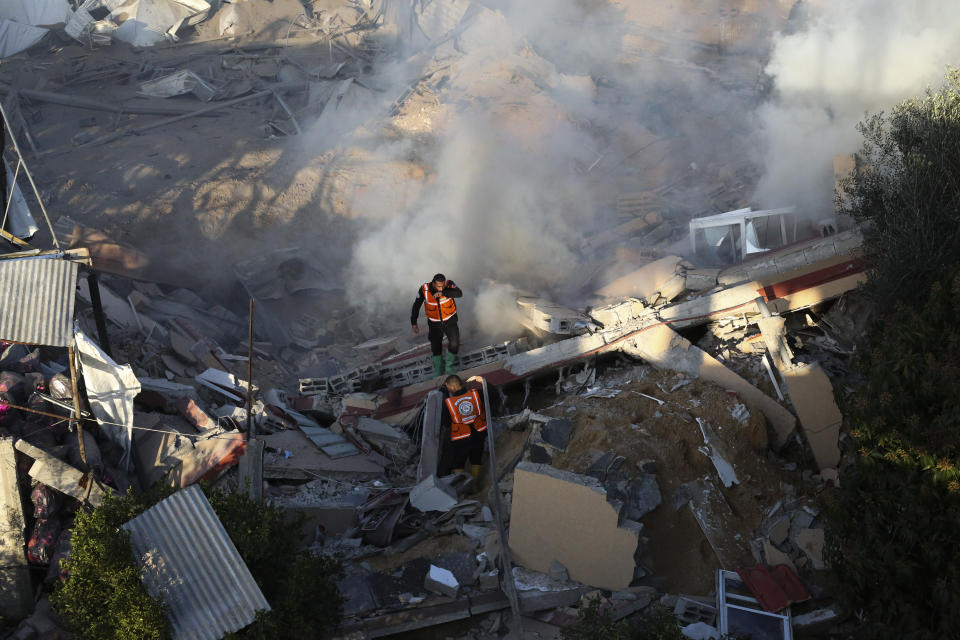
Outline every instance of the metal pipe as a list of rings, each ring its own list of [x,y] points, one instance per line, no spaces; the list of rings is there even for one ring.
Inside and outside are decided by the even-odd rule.
[[[253,333],[254,301],[252,296],[249,301],[249,329],[248,352],[248,370],[247,411],[247,426],[248,440],[252,439],[255,435],[254,427],[252,418],[253,378]]]
[[[487,426],[487,441],[489,457],[490,477],[493,511],[500,543],[500,553],[502,562],[503,580],[504,589],[511,606],[512,617],[511,632],[518,639],[523,637],[522,620],[519,607],[519,602],[512,571],[512,561],[507,541],[497,474],[494,427],[490,410],[488,387],[486,379],[480,376],[473,376],[468,381],[479,380],[482,385],[484,409],[484,414]]]
[[[90,294],[100,345],[107,355],[113,358],[112,351],[106,326],[106,322],[99,287],[97,272],[91,271],[87,276]]]

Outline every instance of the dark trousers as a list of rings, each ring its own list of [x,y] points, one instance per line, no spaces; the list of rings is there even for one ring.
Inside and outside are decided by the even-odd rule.
[[[448,475],[454,469],[464,469],[468,460],[473,465],[481,465],[486,439],[487,430],[480,432],[472,432],[470,437],[453,441],[449,440],[449,433],[447,433],[447,439],[444,443],[439,462],[439,475]]]
[[[453,317],[444,322],[428,321],[428,337],[431,345],[432,355],[437,356],[442,355],[443,348],[442,346],[444,334],[446,335],[448,352],[455,355],[459,352],[460,340],[458,324],[456,314]]]

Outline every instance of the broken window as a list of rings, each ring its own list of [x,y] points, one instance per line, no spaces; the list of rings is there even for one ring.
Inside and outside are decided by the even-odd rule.
[[[721,633],[747,637],[753,640],[792,640],[791,617],[789,607],[778,613],[764,611],[747,587],[734,571],[718,570],[717,577],[717,598],[720,628]]]
[[[742,261],[751,256],[776,249],[798,240],[798,223],[796,211],[791,208],[756,211],[746,208],[691,220],[689,225],[693,252],[716,264],[728,264]]]

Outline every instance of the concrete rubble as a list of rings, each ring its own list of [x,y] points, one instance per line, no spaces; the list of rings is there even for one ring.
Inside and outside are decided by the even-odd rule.
[[[70,344],[24,346],[17,335],[0,335],[0,375],[10,375],[21,412],[0,426],[6,528],[2,533],[7,587],[0,594],[0,613],[40,636],[59,624],[34,594],[33,566],[58,566],[30,555],[29,540],[42,520],[23,510],[23,498],[39,485],[76,509],[97,507],[105,494],[168,485],[177,492],[142,521],[129,523],[138,554],[176,555],[152,545],[151,530],[178,529],[177,500],[208,516],[196,485],[203,481],[284,507],[311,552],[345,559],[343,636],[381,637],[474,618],[478,638],[495,638],[513,623],[556,635],[594,598],[616,619],[645,615],[656,602],[671,609],[686,638],[719,638],[716,572],[757,565],[784,566],[810,586],[826,568],[824,522],[813,499],[840,478],[843,420],[833,389],[843,383],[856,332],[845,306],[865,278],[860,232],[831,220],[807,220],[794,208],[752,211],[737,186],[705,184],[733,166],[673,166],[674,134],[625,125],[611,144],[624,149],[575,162],[577,173],[620,176],[604,185],[604,223],[578,240],[583,273],[542,293],[509,288],[501,319],[510,331],[491,342],[470,326],[455,364],[461,377],[480,376],[489,384],[490,440],[498,461],[479,476],[444,475],[443,403],[426,338],[353,304],[337,247],[316,248],[310,236],[249,250],[221,247],[227,275],[185,287],[190,271],[151,261],[181,236],[138,247],[121,228],[61,216],[50,228],[59,245],[50,254],[79,264],[70,310]],[[396,3],[356,1],[335,9],[277,2],[287,34],[281,40],[253,26],[263,10],[251,3],[192,0],[84,1],[38,24],[9,26],[0,57],[37,47],[55,31],[76,50],[64,84],[0,88],[19,112],[11,139],[28,138],[44,109],[79,110],[94,121],[67,140],[71,147],[108,149],[183,120],[199,130],[242,112],[243,125],[270,143],[364,114],[356,129],[375,140],[385,130],[425,135],[459,103],[481,102],[535,145],[538,117],[520,102],[489,100],[462,70],[466,52],[505,26],[503,14],[470,2]],[[341,172],[311,167],[262,200],[300,225],[286,205],[307,182],[322,182],[324,206],[349,220],[348,207],[386,194],[392,210],[414,205],[433,176],[411,160],[373,160],[346,143],[334,153]],[[484,72],[530,85],[559,121],[576,120],[555,101],[555,93],[582,91],[590,104],[610,91],[598,77],[562,73],[533,46]],[[396,41],[411,51],[393,61],[425,71],[421,78],[370,114],[368,101],[393,96],[369,71]],[[792,605],[794,629],[814,632],[844,619],[824,590],[813,602]],[[22,244],[43,229],[28,216],[39,195],[12,200]],[[113,104],[83,94],[86,88],[121,79],[131,94]],[[769,242],[736,244],[763,219],[778,220]],[[230,190],[243,191],[246,172],[273,152],[238,162]],[[193,175],[199,209],[224,197]],[[200,613],[185,596],[175,614],[187,627]],[[677,177],[653,187],[637,176],[656,172]],[[710,194],[710,216],[683,191]],[[220,234],[217,220],[198,223],[210,238]],[[157,591],[170,575],[144,578]],[[192,539],[207,554],[219,541]],[[670,32],[629,36],[658,42]],[[38,255],[4,234],[24,256]],[[255,606],[240,603],[248,623]],[[838,159],[837,176],[851,169]]]

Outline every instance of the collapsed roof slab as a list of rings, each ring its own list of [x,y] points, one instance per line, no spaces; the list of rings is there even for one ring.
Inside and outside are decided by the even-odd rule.
[[[865,264],[855,252],[816,261],[787,273],[769,273],[762,279],[744,283],[655,310],[647,308],[637,300],[631,299],[590,312],[593,318],[603,323],[604,328],[520,353],[505,353],[501,359],[476,368],[464,369],[463,375],[482,375],[493,385],[507,384],[537,374],[551,371],[599,354],[624,351],[624,343],[660,324],[674,330],[691,327],[728,317],[760,316],[755,300],[760,296],[774,314],[798,310],[839,296],[856,288],[865,278]],[[438,387],[439,380],[431,378],[411,385],[380,391],[381,400],[372,416],[382,420],[408,419],[428,392]],[[705,369],[720,384],[740,385],[725,374],[723,364],[711,362]],[[777,434],[781,437],[786,428],[785,418],[776,418]],[[757,404],[774,402],[758,398]]]

